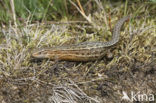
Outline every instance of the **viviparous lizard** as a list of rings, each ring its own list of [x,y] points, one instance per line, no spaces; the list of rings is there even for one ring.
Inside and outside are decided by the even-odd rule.
[[[46,49],[45,48],[40,50],[33,53],[32,54],[33,57],[36,58],[43,59],[45,58],[53,60],[57,60],[74,61],[94,61],[102,58],[106,53],[105,50],[109,48],[106,48],[115,45],[119,40],[120,34],[120,30],[125,21],[129,19],[130,17],[131,16],[127,16],[122,18],[116,23],[116,25],[114,27],[112,36],[112,40],[111,40],[107,42],[85,42],[77,44],[65,46],[58,46]]]

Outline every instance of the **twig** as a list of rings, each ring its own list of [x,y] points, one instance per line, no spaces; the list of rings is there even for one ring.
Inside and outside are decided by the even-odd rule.
[[[14,3],[14,0],[10,0],[10,3],[13,16],[14,24],[17,29],[16,16]]]
[[[69,0],[69,1],[72,5],[76,7],[76,8],[81,14],[89,23],[93,24],[93,23],[90,18],[83,13],[79,8],[73,1]]]
[[[85,14],[84,10],[83,9],[79,0],[77,0],[77,2],[79,6],[81,11]]]

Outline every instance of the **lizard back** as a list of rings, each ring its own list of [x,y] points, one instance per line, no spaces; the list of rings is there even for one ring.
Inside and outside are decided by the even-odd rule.
[[[107,47],[111,46],[115,44],[119,41],[120,33],[121,28],[125,21],[129,19],[130,17],[131,16],[127,16],[122,18],[115,24],[112,35],[112,40],[111,40],[107,42],[85,42],[77,44],[70,45],[66,46],[57,46],[49,49],[42,49],[38,51],[33,53],[32,56],[36,58],[48,58],[53,60],[57,59],[59,60],[76,61],[91,61],[99,59],[103,57],[104,56],[106,47]]]

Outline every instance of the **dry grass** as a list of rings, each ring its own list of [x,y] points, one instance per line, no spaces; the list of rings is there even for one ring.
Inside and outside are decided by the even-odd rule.
[[[110,12],[111,20],[111,25],[113,26],[119,18],[123,17],[124,14],[134,14],[130,22],[125,24],[121,34],[120,42],[108,50],[108,55],[113,55],[112,58],[104,58],[94,62],[80,63],[63,61],[37,60],[31,58],[31,53],[35,48],[50,47],[58,45],[67,45],[87,41],[106,41],[111,39],[111,28],[105,28],[107,25],[104,16],[108,17],[110,16],[102,11],[96,12],[91,17],[93,23],[96,23],[92,26],[83,23],[49,24],[28,24],[16,30],[13,26],[10,26],[2,29],[3,37],[0,46],[0,102],[5,103],[117,103],[121,102],[122,91],[126,91],[128,94],[131,91],[141,91],[144,93],[156,93],[156,41],[156,23],[155,8],[152,4],[140,3],[131,3],[127,5],[127,9],[124,7],[126,3],[118,4],[111,4],[107,2],[105,5],[105,12],[112,11]],[[109,24],[109,19],[106,20]],[[138,8],[138,4],[141,6]]]

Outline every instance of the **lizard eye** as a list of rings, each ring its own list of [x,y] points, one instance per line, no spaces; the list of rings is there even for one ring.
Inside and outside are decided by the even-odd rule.
[[[38,53],[38,54],[42,54],[42,51],[41,51],[39,52]]]
[[[42,52],[44,51],[40,51],[36,53],[39,55],[44,53]]]
[[[42,51],[38,52],[38,54],[47,54],[47,52],[45,51]]]

